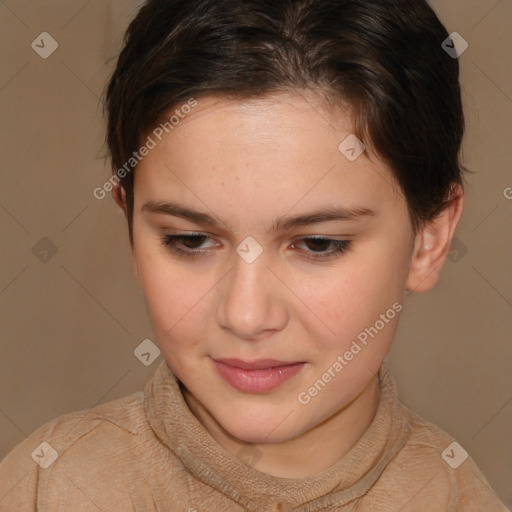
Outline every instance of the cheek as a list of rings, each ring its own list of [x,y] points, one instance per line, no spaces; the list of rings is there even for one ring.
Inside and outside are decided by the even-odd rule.
[[[315,287],[304,294],[304,303],[314,309],[332,330],[340,334],[339,328],[352,324],[356,324],[363,319],[370,319],[381,313],[382,308],[386,309],[397,299],[395,291],[400,288],[395,285],[397,273],[395,268],[391,269],[381,262],[372,265],[363,263],[341,270],[338,274],[336,270],[316,281]]]
[[[201,313],[197,295],[186,278],[159,272],[157,268],[153,268],[150,276],[146,275],[144,290],[145,300],[150,321],[157,343],[169,365],[179,378],[184,379],[186,375],[193,371],[195,361],[194,356],[201,348],[201,344],[204,337],[200,328],[202,324],[198,317]]]
[[[315,275],[314,285],[304,286],[296,293],[302,300],[303,305],[299,305],[304,328],[310,332],[313,339],[317,340],[317,350],[323,354],[329,354],[330,358],[349,349],[354,340],[362,340],[361,346],[372,340],[379,340],[379,348],[374,349],[376,354],[386,353],[395,331],[405,283],[406,271],[403,257],[397,257],[395,252],[374,249],[374,253],[367,252],[367,258],[360,257],[345,265],[330,270],[320,277]],[[375,253],[379,257],[370,257]]]
[[[173,336],[174,333],[199,300],[199,290],[197,290],[197,283],[192,282],[191,277],[177,272],[175,267],[165,258],[155,257],[150,254],[142,252],[138,257],[139,265],[139,273],[141,280],[142,288],[150,320],[157,335]]]

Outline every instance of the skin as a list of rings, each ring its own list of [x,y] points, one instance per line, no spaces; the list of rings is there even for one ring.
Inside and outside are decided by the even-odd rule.
[[[388,167],[370,148],[352,163],[337,147],[354,130],[350,107],[342,105],[330,114],[313,93],[280,93],[255,100],[237,101],[214,97],[201,98],[198,105],[137,167],[134,186],[133,255],[135,277],[143,292],[157,342],[168,365],[182,383],[185,400],[195,416],[218,443],[235,456],[247,442],[258,458],[254,468],[279,477],[298,478],[320,474],[341,459],[355,444],[373,420],[380,398],[377,372],[389,350],[397,328],[398,314],[305,406],[298,401],[298,395],[312,386],[350,346],[360,332],[373,325],[396,302],[403,304],[406,289],[422,293],[436,284],[462,211],[463,199],[460,186],[451,202],[434,221],[426,224],[414,235],[404,198]],[[247,393],[234,389],[219,376],[211,358],[237,358],[248,361],[263,358],[307,362],[299,374],[268,393]],[[372,209],[374,215],[307,225],[283,231],[269,231],[277,218],[307,213],[327,206]],[[147,201],[175,202],[223,219],[218,228],[165,214],[142,211]],[[179,247],[207,253],[192,259],[172,253],[162,242],[163,235],[197,232],[209,236]],[[250,265],[235,250],[250,235],[264,250]],[[303,240],[314,235],[352,242],[347,252],[329,255],[335,247]],[[120,187],[113,191],[115,201],[125,210],[124,191]],[[307,258],[313,254],[328,255],[322,261]]]

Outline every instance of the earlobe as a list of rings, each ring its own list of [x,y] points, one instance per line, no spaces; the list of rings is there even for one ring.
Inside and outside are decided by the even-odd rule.
[[[437,282],[448,255],[455,230],[462,214],[463,206],[463,191],[461,186],[457,186],[452,194],[452,198],[438,215],[431,221],[424,224],[416,236],[406,289],[415,292],[427,291],[433,288]]]

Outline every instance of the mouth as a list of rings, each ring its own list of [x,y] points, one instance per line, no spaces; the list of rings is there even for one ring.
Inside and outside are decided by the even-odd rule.
[[[280,386],[300,372],[306,364],[305,362],[290,362],[271,359],[262,359],[249,362],[237,359],[212,359],[213,362],[220,376],[229,384],[234,388],[240,391],[248,393],[263,393],[271,391]]]

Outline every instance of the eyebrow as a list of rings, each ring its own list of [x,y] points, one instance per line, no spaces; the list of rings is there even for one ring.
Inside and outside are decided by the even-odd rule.
[[[376,211],[363,207],[343,208],[345,207],[327,207],[318,210],[291,217],[281,217],[274,222],[270,231],[285,231],[294,228],[309,225],[332,221],[351,221],[366,217],[376,216]],[[145,211],[151,213],[164,214],[182,218],[199,224],[211,226],[217,228],[222,228],[221,224],[228,227],[228,223],[224,219],[172,202],[162,202],[148,201],[142,207],[141,212]]]

